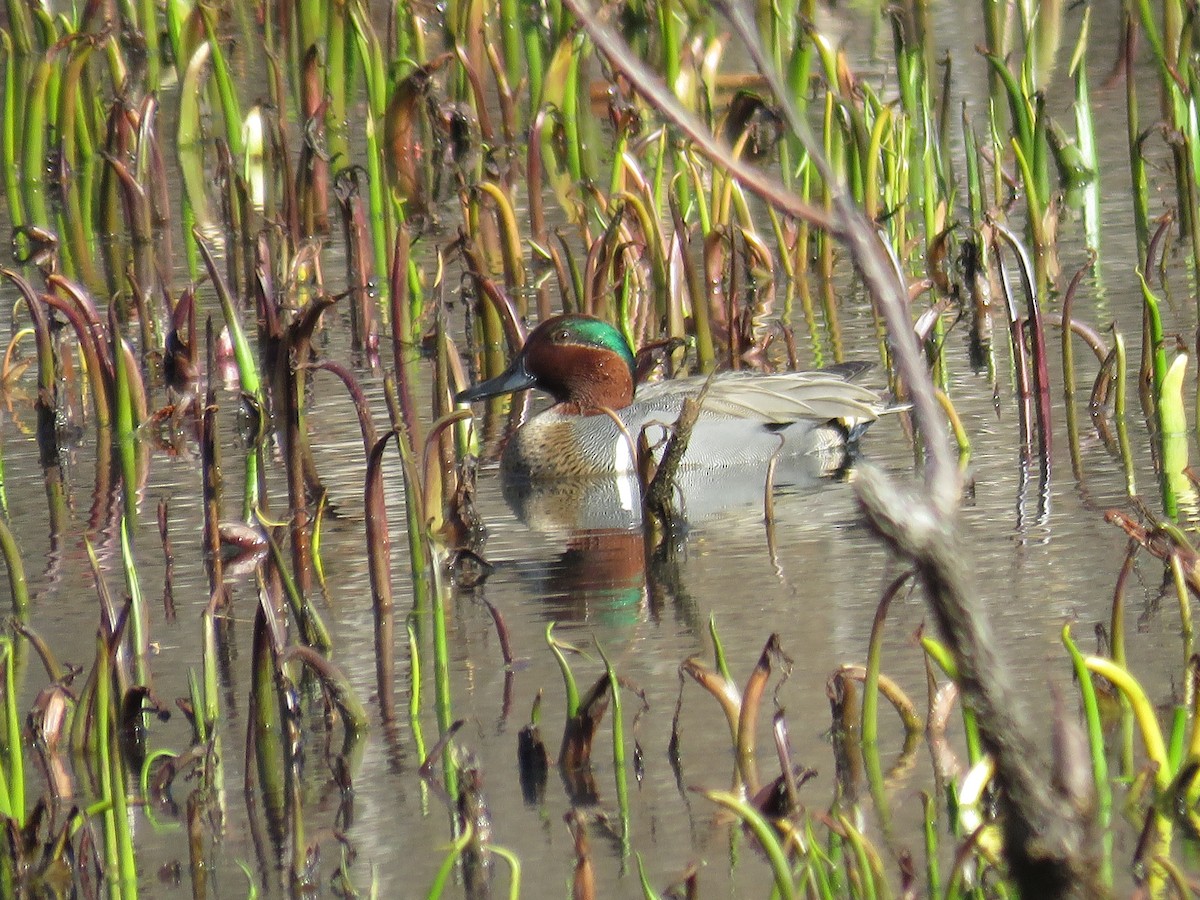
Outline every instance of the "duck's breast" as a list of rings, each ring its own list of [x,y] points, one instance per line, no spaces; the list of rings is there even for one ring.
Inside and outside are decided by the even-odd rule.
[[[591,478],[634,471],[632,449],[628,440],[610,416],[604,415],[583,416],[563,415],[550,410],[536,415],[512,435],[503,455],[502,466],[509,475],[533,479]]]

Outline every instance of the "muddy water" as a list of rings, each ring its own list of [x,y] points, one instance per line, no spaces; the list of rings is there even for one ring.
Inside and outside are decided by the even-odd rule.
[[[478,506],[490,534],[483,553],[495,569],[482,585],[453,589],[449,612],[454,716],[466,721],[456,743],[482,769],[497,842],[522,861],[527,896],[562,896],[575,862],[563,815],[573,804],[569,791],[553,769],[541,800],[527,803],[517,780],[516,735],[543,691],[542,731],[554,754],[565,709],[562,682],[543,635],[551,622],[558,637],[587,651],[572,661],[583,685],[603,672],[595,645],[602,646],[622,675],[644,692],[648,711],[633,724],[639,701],[625,694],[625,721],[643,754],[643,776],[630,787],[628,848],[621,845],[607,718],[597,744],[591,835],[600,896],[639,895],[633,851],[642,855],[651,884],[661,887],[698,864],[703,896],[761,895],[769,885],[768,867],[750,845],[694,788],[728,788],[735,766],[724,718],[715,702],[691,682],[683,687],[679,770],[670,767],[668,745],[683,659],[713,656],[708,622],[715,621],[731,670],[742,681],[771,633],[778,633],[791,670],[769,699],[786,710],[795,760],[819,773],[801,791],[809,809],[826,809],[836,791],[825,680],[839,665],[863,662],[875,606],[900,568],[862,526],[853,497],[853,475],[779,489],[768,526],[757,483],[736,500],[727,490],[692,503],[690,530],[666,551],[647,558],[638,530],[607,531],[571,520],[550,501],[516,515],[505,499],[494,463],[480,467]],[[1069,694],[1069,667],[1057,634],[1067,620],[1086,645],[1095,622],[1105,621],[1126,540],[1102,519],[1105,508],[1129,508],[1122,469],[1081,415],[1083,479],[1073,477],[1067,453],[1056,346],[1052,355],[1055,403],[1053,464],[1048,485],[1021,461],[1011,386],[1002,374],[996,399],[988,377],[971,369],[961,325],[947,339],[951,394],[973,442],[960,528],[976,586],[992,618],[996,638],[1015,670],[1031,726],[1044,746],[1054,684]],[[311,439],[333,506],[322,540],[327,579],[323,610],[333,634],[335,657],[374,716],[348,809],[342,809],[323,759],[319,722],[306,729],[305,836],[320,847],[319,883],[326,889],[341,857],[335,831],[343,832],[355,855],[347,871],[360,890],[376,882],[381,897],[424,895],[451,836],[447,809],[416,773],[421,761],[408,719],[389,731],[379,724],[361,496],[363,465],[354,411],[332,378],[316,375],[311,408]],[[66,459],[72,518],[60,535],[51,538],[28,398],[0,414],[9,518],[19,536],[34,596],[30,622],[63,661],[87,666],[93,657],[97,607],[82,536],[88,528],[95,449],[84,439]],[[136,541],[143,589],[152,600],[153,679],[165,702],[187,695],[187,672],[199,668],[200,614],[208,599],[199,543],[200,491],[194,442],[179,455],[154,453]],[[243,779],[253,580],[235,582],[236,599],[221,672],[224,782],[211,874],[220,897],[245,893],[244,863],[264,888],[279,891],[272,850],[255,844]],[[1135,345],[1140,324],[1121,97],[1100,95],[1104,231],[1101,257],[1081,287],[1075,315],[1101,328],[1114,320]],[[900,729],[885,711],[886,814],[856,781],[842,801],[892,856],[905,848],[921,859],[918,793],[934,785],[927,752],[899,759]],[[1156,609],[1162,568],[1149,562],[1136,571],[1130,599],[1139,626],[1128,637],[1133,668],[1164,697],[1182,652],[1169,602]],[[141,881],[147,895],[187,894],[187,839],[179,816],[134,812]],[[923,705],[925,672],[911,636],[926,618],[921,597],[903,594],[891,609],[883,670]],[[898,416],[874,424],[862,442],[862,458],[902,479],[913,471],[912,449]],[[843,339],[851,358],[872,358],[876,338],[865,299],[850,289],[842,301]],[[159,498],[166,498],[176,555],[173,622],[156,602],[164,574],[152,514]],[[396,592],[404,603],[409,587],[398,464],[388,468]],[[958,92],[982,122],[983,64],[960,49]],[[152,726],[150,747],[183,750],[190,731],[179,715]],[[507,674],[485,599],[503,613],[520,664]],[[1155,496],[1145,428],[1132,422],[1140,490]],[[91,535],[116,589],[120,570],[117,538],[111,530]],[[237,433],[229,413],[223,442],[227,485],[239,484]],[[1093,20],[1095,82],[1108,69],[1113,41]],[[1064,222],[1063,269],[1083,264],[1077,222]],[[358,363],[379,422],[384,420],[379,371]],[[325,354],[348,360],[345,320],[329,328]],[[429,670],[421,720],[427,748],[436,738]],[[1183,287],[1167,327],[1188,331],[1190,301]],[[760,727],[759,760],[764,773],[775,770],[766,722]],[[412,684],[403,645],[396,692],[404,707]],[[1085,394],[1095,370],[1094,360],[1079,350],[1079,386]],[[25,685],[30,698],[43,685],[41,671],[31,666]],[[239,402],[231,386],[219,399],[227,411]],[[0,328],[8,330],[11,303],[0,304]],[[999,372],[1007,372],[1008,351],[1000,337]],[[503,864],[496,863],[496,890],[507,884]],[[284,496],[279,473],[271,474],[274,496]],[[938,9],[949,35],[953,10]]]

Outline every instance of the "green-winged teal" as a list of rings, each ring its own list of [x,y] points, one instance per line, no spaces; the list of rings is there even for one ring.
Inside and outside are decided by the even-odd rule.
[[[678,417],[684,397],[699,395],[707,381],[709,386],[681,468],[729,469],[764,465],[782,448],[785,456],[823,452],[844,446],[880,413],[884,404],[876,393],[849,380],[863,368],[853,365],[818,371],[771,374],[728,372],[712,378],[689,377],[635,386],[635,358],[627,342],[616,328],[600,319],[582,315],[563,315],[548,319],[531,332],[522,350],[504,373],[457,394],[460,403],[536,387],[552,395],[556,405],[532,417],[511,436],[501,458],[505,474],[537,480],[603,477],[633,471],[631,443],[606,410],[612,410],[635,441],[645,427],[652,443],[659,441]]]

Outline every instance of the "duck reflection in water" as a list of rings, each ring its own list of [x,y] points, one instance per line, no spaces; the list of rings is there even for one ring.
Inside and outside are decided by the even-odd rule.
[[[641,527],[640,487],[631,475],[585,481],[535,481],[502,473],[501,482],[504,497],[517,519],[543,534],[566,534],[566,546],[553,565],[536,570],[536,592],[547,599],[544,610],[548,619],[563,622],[591,622],[613,627],[630,626],[648,616],[656,620],[670,604],[688,628],[703,628],[682,588],[679,564],[684,542],[680,535],[669,536],[659,544],[651,543]],[[682,515],[693,524],[757,508],[764,502],[765,469],[758,472],[744,471],[723,481],[682,473],[678,483]],[[779,466],[775,482],[789,493],[806,493],[848,476],[853,460],[853,453],[846,449],[801,458],[802,465]]]

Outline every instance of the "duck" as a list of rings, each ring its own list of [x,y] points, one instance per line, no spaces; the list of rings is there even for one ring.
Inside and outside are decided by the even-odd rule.
[[[870,366],[852,363],[819,370],[768,374],[734,371],[637,384],[635,353],[620,330],[606,320],[582,314],[564,314],[547,319],[531,331],[522,349],[503,373],[459,392],[455,402],[463,404],[533,388],[550,394],[554,405],[528,419],[510,435],[501,456],[501,472],[508,478],[535,482],[595,479],[629,475],[635,471],[634,443],[643,432],[652,446],[661,449],[687,397],[702,398],[700,413],[681,463],[681,471],[702,469],[715,478],[730,470],[765,467],[774,456],[797,457],[845,452],[886,407],[879,394],[851,380]]]

